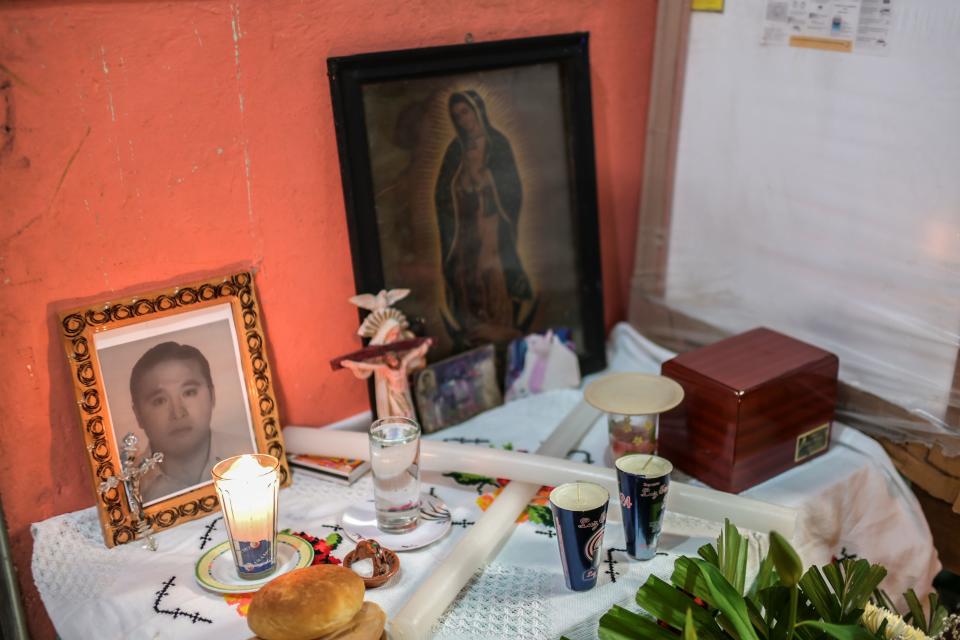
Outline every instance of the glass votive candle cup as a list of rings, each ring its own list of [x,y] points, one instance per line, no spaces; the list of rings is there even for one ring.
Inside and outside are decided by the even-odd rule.
[[[265,454],[246,454],[225,459],[215,465],[212,470],[215,488],[219,498],[238,575],[242,579],[258,579],[271,574],[276,568],[277,506],[280,480],[278,458]]]
[[[655,454],[657,450],[657,441],[659,422],[659,414],[650,414],[632,415],[613,413],[608,413],[607,417],[610,449],[614,460],[626,455],[639,453],[648,454]]]

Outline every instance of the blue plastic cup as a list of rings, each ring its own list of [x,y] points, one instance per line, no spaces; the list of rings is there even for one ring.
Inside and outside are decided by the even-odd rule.
[[[673,464],[664,458],[647,454],[635,454],[619,458],[616,463],[620,495],[620,499],[627,550],[632,558],[640,560],[651,560],[656,554],[663,521],[666,510],[666,500]]]
[[[596,583],[609,499],[609,492],[602,486],[587,482],[573,482],[560,485],[551,492],[549,500],[555,523],[566,586],[573,591],[584,591],[592,589]]]

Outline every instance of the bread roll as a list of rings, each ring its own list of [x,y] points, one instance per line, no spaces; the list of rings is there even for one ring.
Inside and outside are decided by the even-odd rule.
[[[360,610],[356,615],[346,626],[318,640],[377,640],[382,637],[386,621],[386,613],[374,602],[364,602]]]
[[[248,612],[247,621],[251,630],[264,640],[312,640],[339,630],[350,622],[361,609],[365,590],[363,580],[354,572],[341,566],[321,564],[292,571],[273,580],[258,591],[251,600]]]

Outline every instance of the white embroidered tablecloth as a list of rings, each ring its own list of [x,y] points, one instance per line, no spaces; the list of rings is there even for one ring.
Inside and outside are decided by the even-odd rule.
[[[251,638],[244,616],[247,598],[206,593],[194,580],[194,565],[202,553],[227,537],[218,514],[158,534],[160,550],[154,553],[132,544],[108,550],[103,544],[94,508],[52,518],[34,525],[33,576],[51,618],[61,638]],[[622,529],[614,522],[606,529],[599,582],[593,591],[575,594],[565,589],[554,529],[535,503],[491,564],[467,586],[436,628],[438,638],[549,638],[631,596],[651,572],[668,579],[676,555],[689,553],[718,534],[719,525],[668,513],[660,556],[645,564],[627,560]],[[751,497],[796,507],[802,515],[794,541],[807,562],[827,562],[831,555],[856,554],[887,565],[898,582],[888,585],[894,593],[905,586],[927,587],[938,566],[928,531],[914,499],[878,445],[854,430],[838,428],[830,453],[748,491]],[[386,587],[366,592],[392,616],[479,517],[498,489],[497,483],[472,483],[471,479],[424,473],[424,486],[450,506],[454,524],[449,535],[425,549],[401,553],[402,573]],[[580,399],[580,391],[559,391],[520,400],[428,437],[472,444],[534,450]],[[349,505],[373,495],[369,475],[347,488],[303,473],[295,474],[293,485],[281,492],[279,526],[321,538],[331,558],[341,560],[354,546],[337,527],[338,516]],[[611,334],[610,369],[655,371],[666,354],[623,324]],[[570,458],[602,464],[607,440],[605,424],[599,420]],[[754,535],[750,562],[754,566],[765,542]]]

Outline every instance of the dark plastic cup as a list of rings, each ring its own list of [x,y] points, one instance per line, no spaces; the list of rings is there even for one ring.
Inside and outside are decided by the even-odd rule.
[[[609,499],[609,492],[602,486],[587,482],[573,482],[560,485],[551,492],[549,500],[558,536],[559,549],[567,588],[575,591],[584,591],[592,589],[596,583]]]
[[[616,463],[620,495],[619,495],[628,554],[634,559],[643,560],[651,560],[656,554],[663,521],[666,510],[666,499],[673,465],[668,460],[654,455],[642,454],[635,454],[619,458]]]

